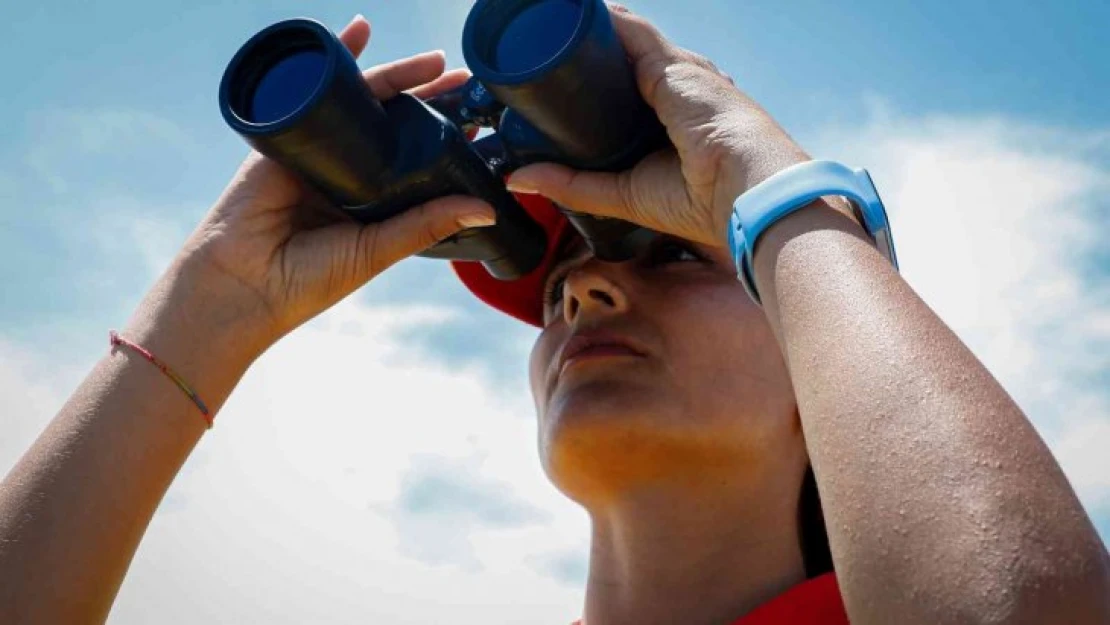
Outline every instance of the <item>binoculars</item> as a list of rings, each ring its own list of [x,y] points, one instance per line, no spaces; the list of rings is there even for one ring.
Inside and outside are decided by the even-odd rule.
[[[516,168],[543,160],[586,170],[620,172],[667,144],[667,137],[654,112],[641,98],[629,63],[603,0],[476,0],[465,23],[461,49],[473,77],[462,87],[425,100],[403,93],[381,102],[369,89],[352,55],[328,28],[310,19],[292,19],[271,25],[250,38],[233,57],[220,82],[219,101],[223,119],[255,149],[295,172],[342,210],[364,224],[382,221],[418,204],[450,194],[472,195],[487,201],[497,213],[493,226],[465,229],[419,254],[424,257],[481,262],[491,275],[502,280],[519,279],[539,267],[548,245],[545,231],[506,188],[503,180]],[[651,240],[655,233],[627,222],[576,213],[569,207],[559,207],[599,260],[627,260]],[[493,131],[475,140],[470,139],[482,127]]]

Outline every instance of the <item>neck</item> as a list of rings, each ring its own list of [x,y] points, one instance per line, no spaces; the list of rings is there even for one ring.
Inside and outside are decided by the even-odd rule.
[[[585,608],[587,625],[646,625],[680,623],[691,625],[726,625],[805,578],[798,536],[798,492],[791,488],[773,491],[767,484],[781,484],[780,480],[749,480],[729,485],[726,478],[705,480],[704,489],[685,481],[671,486],[654,485],[645,491],[627,495],[597,510],[590,510],[593,526],[590,569]]]

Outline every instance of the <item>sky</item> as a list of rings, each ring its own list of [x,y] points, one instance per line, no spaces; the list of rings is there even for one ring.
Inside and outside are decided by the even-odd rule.
[[[169,491],[143,541],[110,618],[112,624],[213,622],[566,623],[580,615],[588,553],[588,520],[545,481],[539,466],[524,364],[535,332],[475,303],[441,262],[410,258],[279,343],[253,366]],[[887,204],[904,276],[1013,394],[1056,455],[1105,541],[1110,539],[1110,285],[1110,248],[1100,240],[1110,227],[1110,54],[1101,26],[1110,23],[1110,4],[1093,2],[881,2],[629,0],[676,42],[707,55],[768,109],[811,154],[869,168]],[[428,49],[444,48],[451,66],[462,64],[458,41],[469,4],[461,0],[388,2],[46,1],[11,5],[0,24],[0,285],[0,472],[5,474],[107,348],[107,329],[121,326],[228,180],[247,148],[220,119],[215,94],[225,63],[252,33],[281,18],[309,15],[338,30],[357,12],[375,25],[363,67]]]

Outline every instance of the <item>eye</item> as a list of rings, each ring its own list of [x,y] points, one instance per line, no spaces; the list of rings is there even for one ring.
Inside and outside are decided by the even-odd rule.
[[[557,274],[550,276],[545,284],[543,296],[543,304],[545,308],[549,308],[559,302],[562,298],[567,271],[564,269]]]
[[[667,237],[659,237],[647,252],[645,260],[649,266],[654,266],[678,262],[703,261],[703,257],[696,249],[693,244],[688,243],[683,240]]]

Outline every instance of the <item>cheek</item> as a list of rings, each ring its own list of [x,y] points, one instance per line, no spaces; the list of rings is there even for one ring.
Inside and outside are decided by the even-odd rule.
[[[776,422],[792,418],[795,402],[794,395],[781,353],[762,310],[754,304],[740,286],[730,281],[724,284],[691,286],[688,293],[671,292],[669,314],[660,317],[667,340],[668,369],[677,386],[683,389],[689,413],[730,422],[744,428],[755,427],[771,418]]]
[[[532,394],[537,414],[542,417],[544,407],[548,401],[547,376],[548,368],[554,353],[555,347],[559,344],[552,328],[546,328],[538,336],[530,354],[529,363],[529,377]]]

